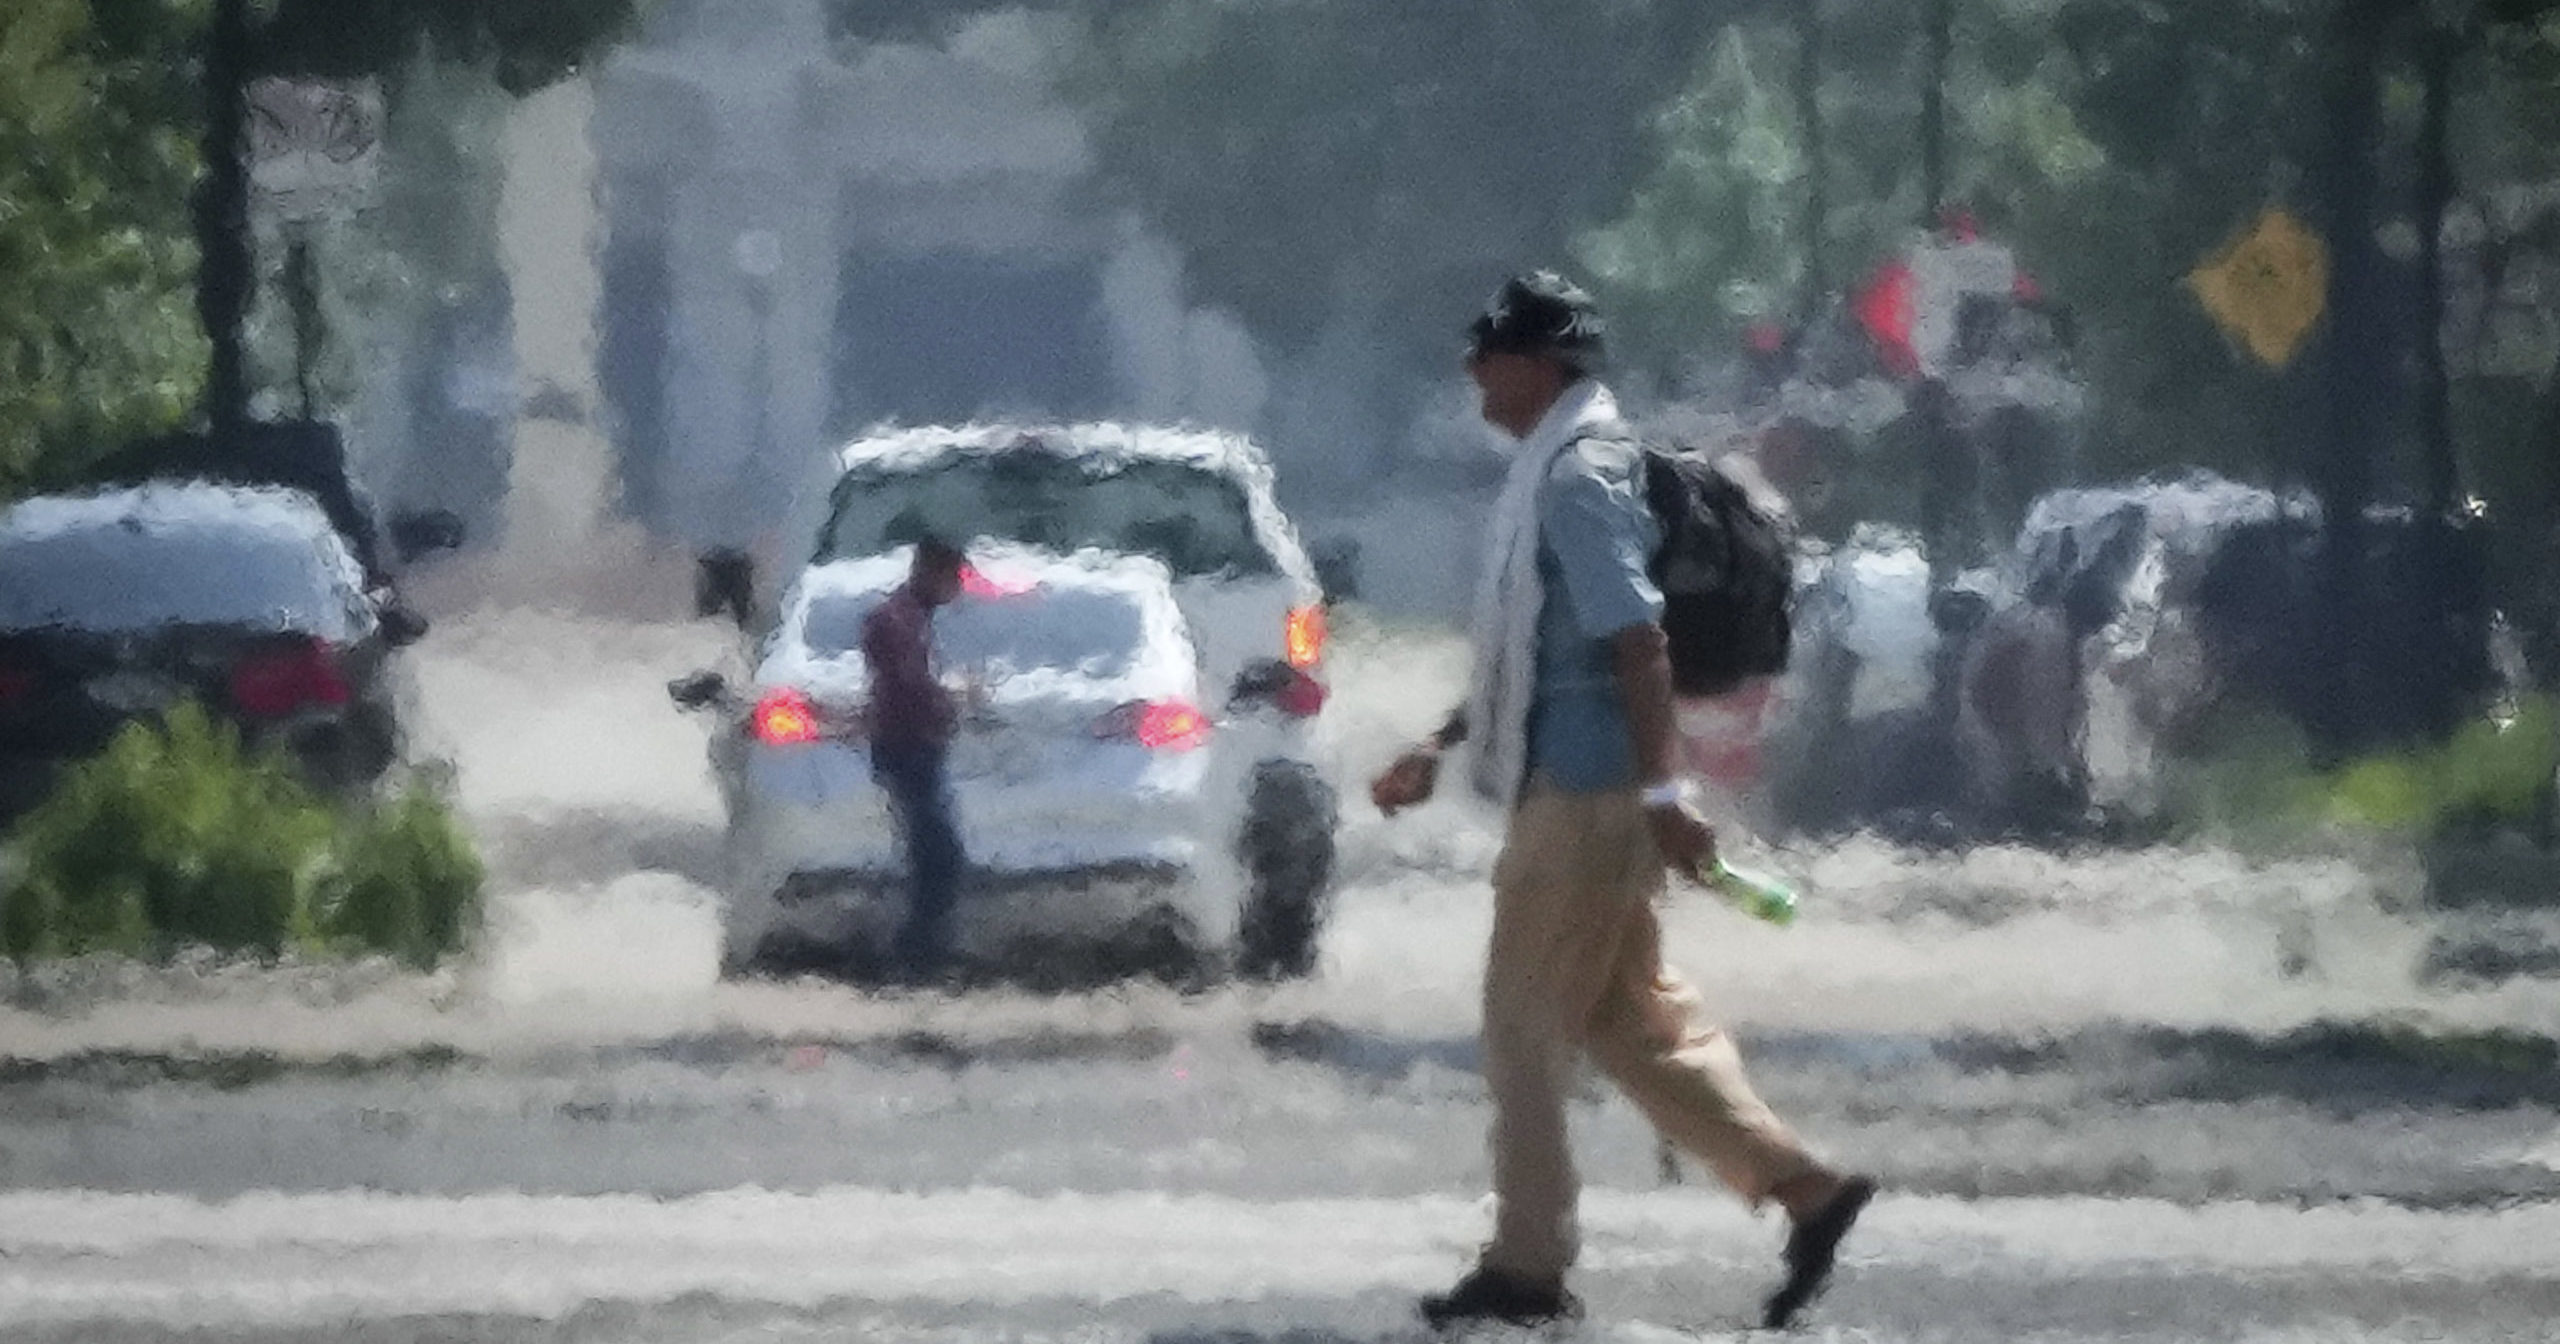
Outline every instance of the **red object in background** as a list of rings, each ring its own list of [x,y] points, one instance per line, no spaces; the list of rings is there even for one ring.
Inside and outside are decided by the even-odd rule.
[[[805,693],[795,688],[781,687],[768,691],[756,704],[751,715],[751,728],[758,741],[771,746],[803,745],[817,741],[820,736],[818,717],[813,703]]]
[[[1784,349],[1786,331],[1778,324],[1769,322],[1758,322],[1750,325],[1745,334],[1746,346],[1754,353],[1764,355],[1776,355]]]
[[[320,639],[304,639],[284,648],[251,653],[234,666],[229,683],[232,700],[244,713],[263,718],[283,717],[305,708],[345,705],[352,694],[339,670],[332,650]]]
[[[1940,216],[1941,229],[1953,242],[1970,243],[1980,240],[1977,221],[1970,210],[1956,206],[1942,208]]]
[[[1888,373],[1902,379],[1917,376],[1921,362],[1912,344],[1915,309],[1916,278],[1910,266],[1901,260],[1885,264],[1855,297],[1852,307],[1858,322],[1874,342]]]
[[[2013,281],[2012,296],[2018,303],[2030,305],[2040,303],[2043,298],[2041,287],[2031,275],[2022,269],[2017,272]]]
[[[1324,685],[1302,670],[1292,669],[1292,677],[1274,696],[1274,702],[1283,713],[1298,718],[1312,717],[1321,712],[1327,700],[1328,692]]]
[[[38,684],[37,676],[32,670],[0,662],[0,705],[10,704],[32,696]]]

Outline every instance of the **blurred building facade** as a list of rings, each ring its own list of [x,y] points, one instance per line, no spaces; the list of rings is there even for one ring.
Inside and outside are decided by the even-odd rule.
[[[677,0],[656,10],[644,37],[599,70],[594,128],[604,226],[598,365],[624,509],[657,533],[695,549],[727,546],[792,560],[810,532],[830,450],[870,425],[1014,416],[1185,421],[1255,434],[1261,429],[1270,385],[1252,340],[1232,318],[1185,302],[1182,259],[1144,225],[1090,192],[1091,156],[1078,120],[1051,95],[1042,18],[995,10],[931,43],[853,43],[832,32],[821,0]]]

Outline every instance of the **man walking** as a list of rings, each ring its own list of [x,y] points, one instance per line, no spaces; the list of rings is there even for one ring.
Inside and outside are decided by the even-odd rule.
[[[920,978],[941,974],[951,957],[949,924],[964,860],[947,777],[947,755],[958,715],[953,696],[937,677],[933,649],[933,613],[959,596],[967,561],[962,551],[946,542],[928,537],[916,545],[908,578],[864,618],[860,643],[870,674],[869,729],[874,776],[888,794],[904,840],[910,872],[910,907],[894,948],[901,970]]]
[[[1696,997],[1662,964],[1654,903],[1668,869],[1697,877],[1714,861],[1714,833],[1685,802],[1675,776],[1675,709],[1660,595],[1645,572],[1658,533],[1642,493],[1640,451],[1594,371],[1604,351],[1600,319],[1588,295],[1550,272],[1512,279],[1471,327],[1467,364],[1488,421],[1520,444],[1489,534],[1476,625],[1470,702],[1429,742],[1407,752],[1372,784],[1372,798],[1388,815],[1432,796],[1442,753],[1467,741],[1469,783],[1509,812],[1506,840],[1493,877],[1496,910],[1484,986],[1483,1065],[1492,1100],[1496,1229],[1477,1266],[1449,1292],[1424,1299],[1421,1311],[1434,1328],[1487,1320],[1536,1325],[1580,1312],[1563,1279],[1577,1252],[1577,1179],[1566,1140],[1566,1100],[1582,1056],[1591,1056],[1668,1139],[1696,1155],[1753,1205],[1774,1199],[1791,1217],[1784,1282],[1766,1304],[1766,1324],[1785,1326],[1826,1282],[1839,1243],[1876,1188],[1814,1160],[1749,1087],[1731,1039],[1698,1017]]]

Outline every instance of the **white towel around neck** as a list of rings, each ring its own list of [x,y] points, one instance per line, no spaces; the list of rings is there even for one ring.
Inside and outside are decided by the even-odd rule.
[[[1525,779],[1538,624],[1545,593],[1537,565],[1540,537],[1540,507],[1543,485],[1570,444],[1595,427],[1615,424],[1620,416],[1612,393],[1596,380],[1584,379],[1571,385],[1519,445],[1491,521],[1479,579],[1473,627],[1473,669],[1468,709],[1470,782],[1479,795],[1507,809],[1516,799]]]

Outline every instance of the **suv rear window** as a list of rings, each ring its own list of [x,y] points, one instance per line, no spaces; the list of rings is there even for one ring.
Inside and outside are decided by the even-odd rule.
[[[893,474],[858,472],[839,482],[818,561],[878,555],[932,534],[958,540],[1003,539],[1067,553],[1089,548],[1155,557],[1180,578],[1219,575],[1263,576],[1279,570],[1257,537],[1244,493],[1239,484],[1211,470],[1174,462],[1142,461],[1099,464],[1042,450],[954,457],[918,471]]]
[[[170,625],[232,625],[342,639],[353,634],[352,593],[330,579],[328,560],[312,541],[264,529],[199,526],[165,532],[136,532],[118,528],[80,528],[37,538],[19,538],[0,543],[0,630],[27,630],[57,627],[104,633],[142,632]]]

